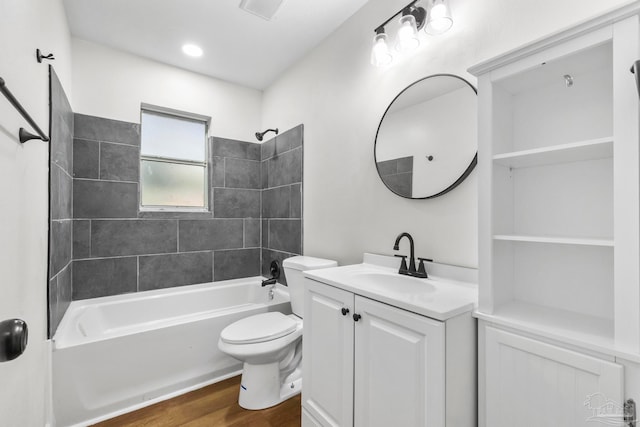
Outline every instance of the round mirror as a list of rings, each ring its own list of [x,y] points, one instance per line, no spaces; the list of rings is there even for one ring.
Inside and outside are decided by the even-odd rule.
[[[416,199],[426,199],[443,195],[455,188],[471,173],[477,162],[477,89],[463,78],[448,74],[437,74],[419,80],[406,88],[395,97],[383,115],[377,131],[374,152],[378,174],[386,186],[399,196]]]

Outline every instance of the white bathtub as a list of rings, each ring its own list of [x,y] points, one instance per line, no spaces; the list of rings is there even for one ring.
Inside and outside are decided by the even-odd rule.
[[[85,425],[112,417],[206,385],[240,373],[243,364],[217,350],[217,341],[222,329],[238,319],[255,314],[270,311],[290,312],[289,298],[286,287],[276,286],[273,301],[268,298],[268,289],[260,286],[261,277],[255,277],[174,288],[72,302],[53,339],[53,389],[54,411],[57,426]]]

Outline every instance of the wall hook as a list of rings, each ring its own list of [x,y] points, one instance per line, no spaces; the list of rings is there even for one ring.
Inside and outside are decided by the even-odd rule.
[[[43,55],[40,49],[38,49],[36,50],[36,54],[37,62],[41,64],[43,59],[50,60],[55,60],[55,58],[53,54],[51,53],[47,55]]]
[[[566,87],[569,88],[573,86],[574,82],[574,80],[572,76],[568,74],[566,74],[562,77],[564,77]]]

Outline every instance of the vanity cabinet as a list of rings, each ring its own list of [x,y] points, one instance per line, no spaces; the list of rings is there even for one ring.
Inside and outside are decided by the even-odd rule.
[[[480,426],[513,425],[515,417],[495,418],[497,410],[539,420],[535,412],[556,411],[539,407],[550,398],[556,399],[552,407],[583,415],[588,394],[601,393],[621,406],[624,382],[640,380],[624,375],[617,358],[640,361],[640,169],[638,88],[630,68],[640,57],[640,2],[636,1],[593,19],[511,51],[469,69],[478,78],[479,108],[479,300],[477,314],[488,331],[480,336]],[[564,423],[564,411],[552,422],[533,425],[584,425],[586,421],[578,417]],[[532,372],[538,385],[533,387],[522,377]],[[598,376],[586,366],[602,368],[603,376]],[[593,366],[586,362],[591,355],[597,356]],[[523,393],[508,391],[520,384]],[[503,327],[512,332],[502,332],[493,327]],[[574,381],[575,389],[566,389]]]
[[[303,371],[304,385],[302,394],[303,426],[375,427],[380,426],[443,426],[470,427],[475,425],[475,324],[469,312],[443,322],[432,319],[310,279],[306,279],[305,294],[303,352]]]

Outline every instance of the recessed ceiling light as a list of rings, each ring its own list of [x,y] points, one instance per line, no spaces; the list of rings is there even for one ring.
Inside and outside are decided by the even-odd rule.
[[[203,55],[203,51],[199,46],[192,44],[186,44],[181,47],[183,48],[182,49],[183,53],[189,56],[194,57],[200,57]]]

